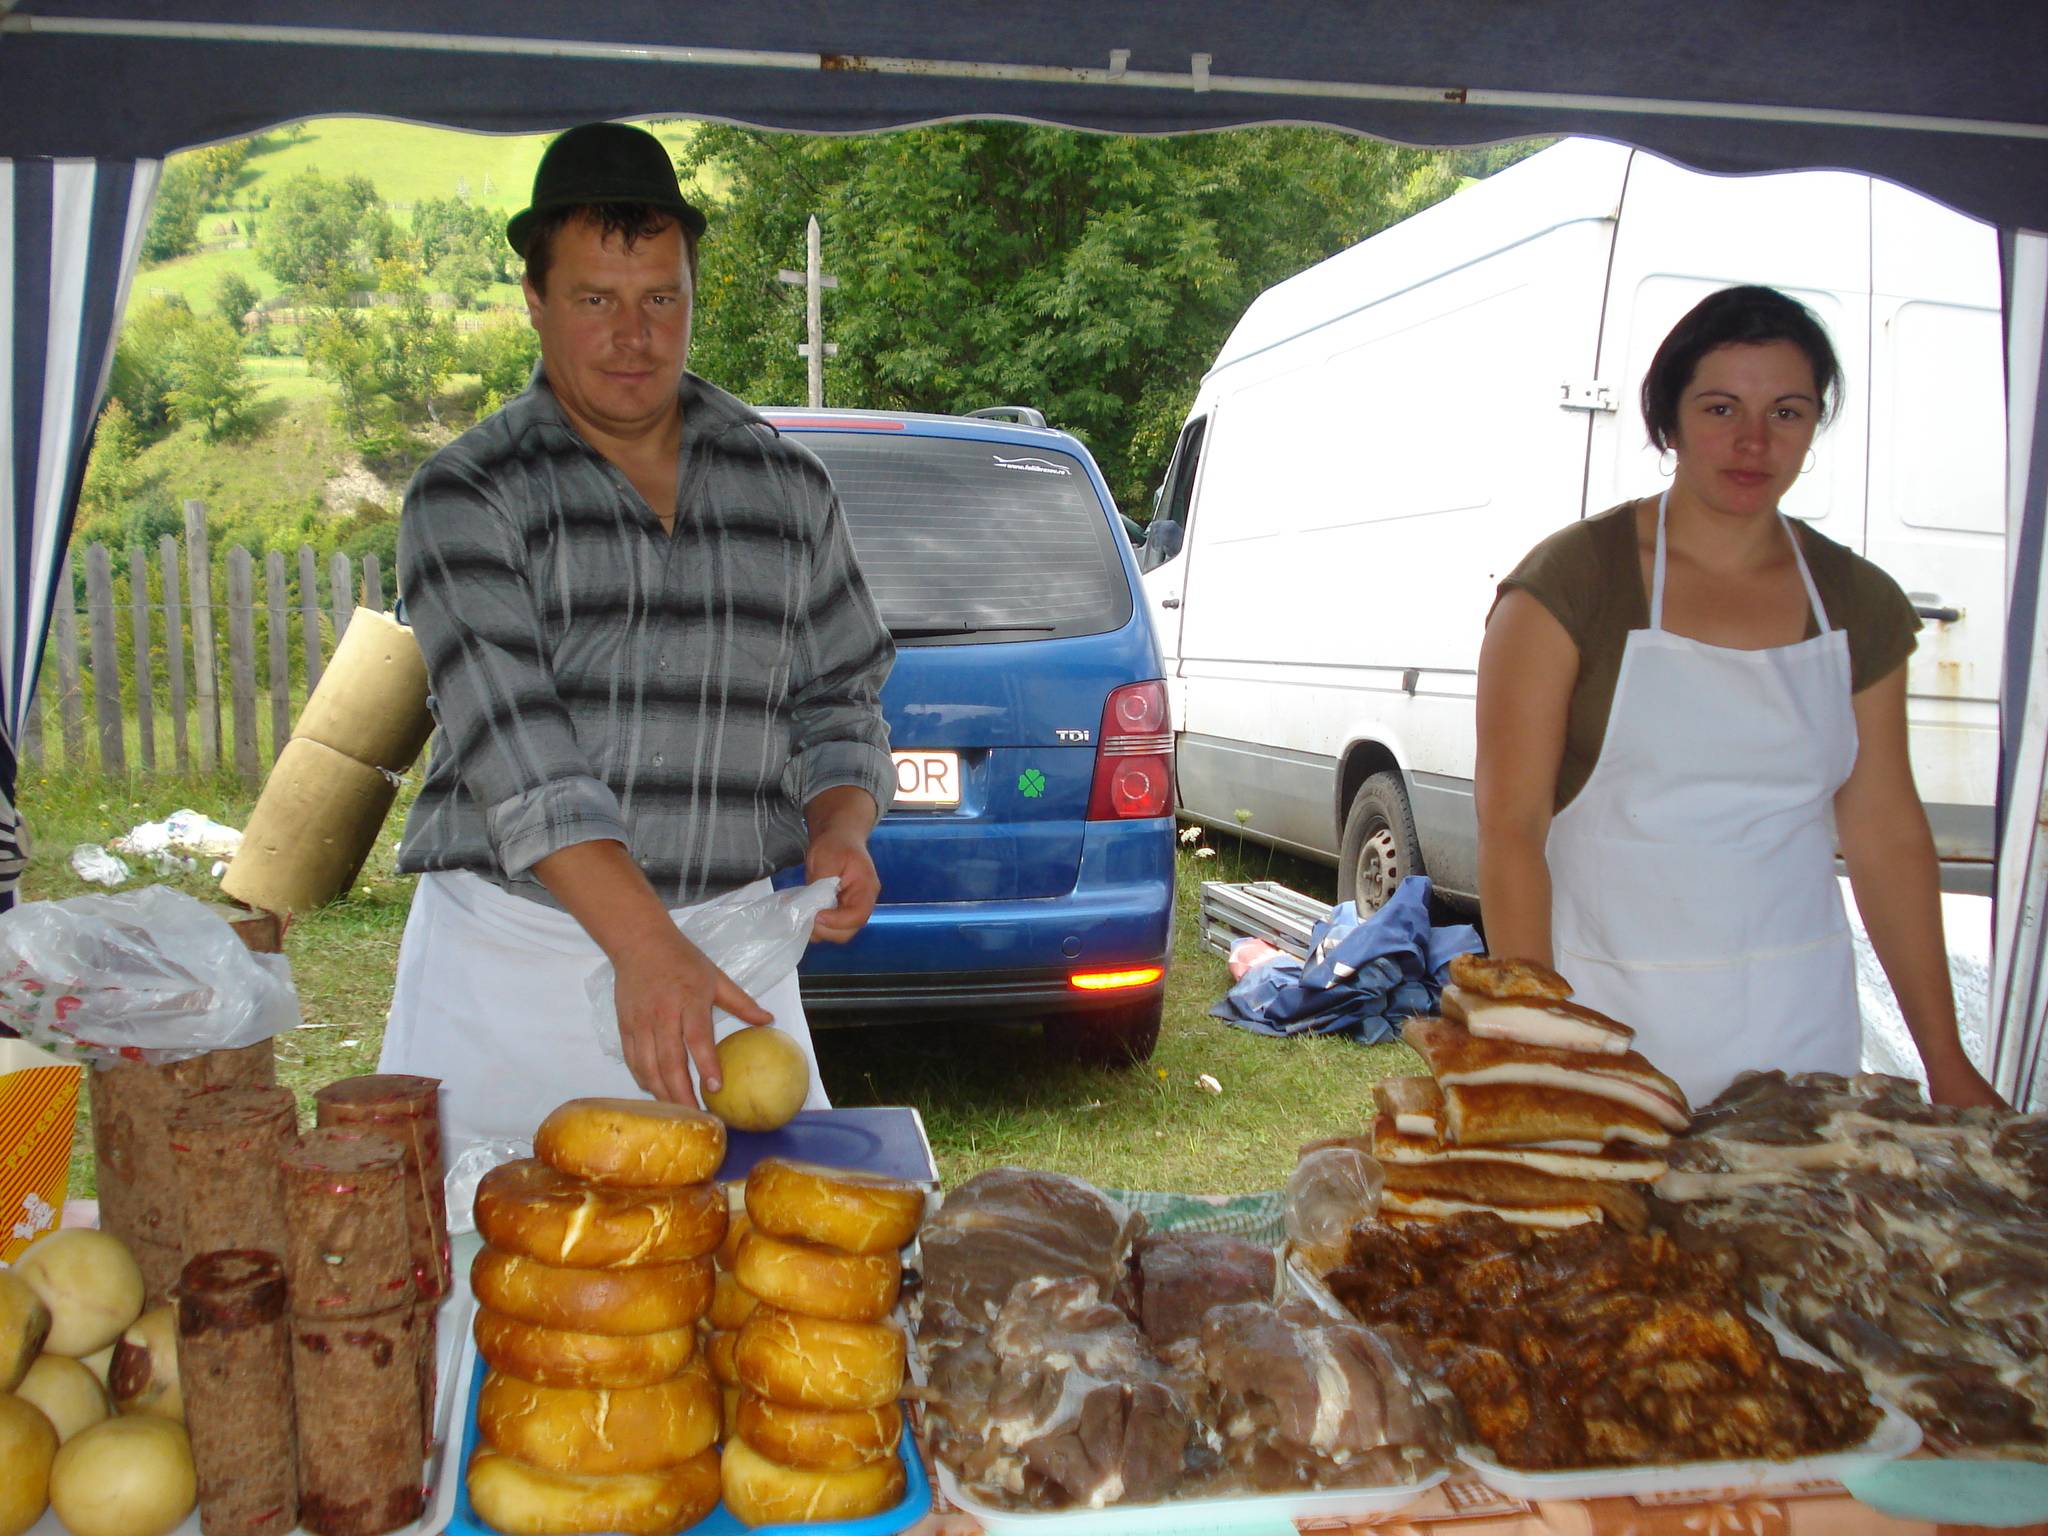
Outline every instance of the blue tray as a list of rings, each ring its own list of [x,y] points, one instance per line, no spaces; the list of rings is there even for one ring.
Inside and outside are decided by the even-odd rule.
[[[920,1520],[932,1506],[932,1489],[907,1422],[898,1450],[906,1471],[906,1494],[896,1506],[871,1516],[851,1520],[749,1527],[727,1511],[722,1502],[698,1523],[685,1529],[689,1536],[809,1536],[892,1536]],[[466,1484],[466,1470],[477,1443],[477,1406],[486,1369],[479,1359],[474,1370],[466,1408],[460,1458],[447,1472],[458,1479],[456,1504],[446,1530],[468,1536],[498,1536],[497,1531],[479,1518],[471,1505]]]
[[[767,1132],[728,1131],[726,1156],[716,1176],[721,1183],[743,1179],[760,1160],[771,1156],[862,1171],[924,1185],[937,1185],[938,1174],[918,1112],[912,1107],[885,1106],[803,1111],[778,1130]]]

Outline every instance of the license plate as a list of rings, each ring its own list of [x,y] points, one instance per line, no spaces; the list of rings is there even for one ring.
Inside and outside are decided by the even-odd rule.
[[[892,753],[895,777],[895,803],[900,806],[955,807],[961,802],[959,754],[949,751],[897,751]]]

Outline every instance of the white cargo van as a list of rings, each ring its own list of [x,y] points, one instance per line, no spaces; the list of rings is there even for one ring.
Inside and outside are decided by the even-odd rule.
[[[1667,329],[1704,294],[1735,282],[1765,282],[1799,297],[1826,323],[1847,374],[1844,406],[1784,507],[1891,572],[1927,621],[1908,672],[1913,766],[1952,888],[1988,890],[2004,596],[2004,420],[1998,263],[1993,230],[1880,180],[1829,171],[1727,179],[1694,173],[1621,145],[1569,139],[1272,288],[1251,305],[1201,386],[1154,513],[1181,526],[1179,548],[1143,578],[1169,680],[1183,815],[1338,864],[1340,893],[1374,906],[1405,874],[1422,870],[1452,899],[1476,900],[1474,683],[1478,647],[1497,581],[1548,531],[1663,485],[1638,407],[1641,376]]]

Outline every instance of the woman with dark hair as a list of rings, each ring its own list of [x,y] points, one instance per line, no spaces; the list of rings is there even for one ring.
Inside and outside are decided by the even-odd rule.
[[[1838,841],[1866,927],[1916,1041],[1936,1103],[1998,1103],[1959,1042],[1942,932],[1936,852],[1907,758],[1906,665],[1920,623],[1903,591],[1876,566],[1777,510],[1842,394],[1841,370],[1823,327],[1803,305],[1767,287],[1735,287],[1712,294],[1682,319],[1659,348],[1641,387],[1649,438],[1675,466],[1664,494],[1627,503],[1551,535],[1501,582],[1479,661],[1477,793],[1483,923],[1492,954],[1551,963],[1575,985],[1575,999],[1635,1026],[1641,1051],[1704,1104],[1746,1069],[1858,1071],[1861,1035],[1852,944],[1833,864]]]

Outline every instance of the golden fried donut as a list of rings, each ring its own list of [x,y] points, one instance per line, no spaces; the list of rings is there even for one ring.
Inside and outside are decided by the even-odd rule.
[[[760,1299],[742,1285],[730,1270],[720,1269],[715,1273],[714,1290],[707,1317],[712,1328],[727,1331],[736,1331],[743,1325],[746,1318],[759,1303]]]
[[[853,1254],[820,1245],[775,1237],[756,1226],[742,1241],[733,1273],[737,1282],[766,1304],[812,1316],[857,1322],[873,1322],[885,1317],[895,1304],[901,1283],[901,1262],[895,1250],[876,1254]]]
[[[686,1326],[649,1334],[600,1334],[535,1326],[482,1306],[477,1308],[473,1329],[479,1354],[488,1365],[508,1375],[545,1387],[620,1388],[652,1385],[674,1377],[696,1353],[697,1329]]]
[[[730,1211],[726,1234],[716,1250],[716,1262],[721,1268],[730,1269],[736,1260],[738,1245],[752,1225],[749,1216],[742,1203],[733,1205]]]
[[[792,1407],[840,1410],[883,1406],[901,1396],[906,1349],[902,1334],[890,1325],[821,1319],[762,1305],[754,1312],[737,1337],[733,1358],[740,1385],[762,1396]]]
[[[476,1406],[478,1433],[494,1449],[549,1471],[605,1474],[654,1471],[686,1461],[716,1443],[720,1428],[720,1400],[717,1386],[704,1362],[695,1360],[668,1381],[645,1387],[613,1389],[545,1388],[493,1370],[487,1372]]]
[[[871,1515],[892,1507],[902,1499],[907,1481],[902,1462],[896,1457],[841,1472],[785,1466],[771,1461],[736,1434],[726,1442],[719,1465],[725,1509],[748,1526],[845,1520]]]
[[[705,1518],[720,1498],[719,1456],[710,1448],[676,1465],[652,1472],[592,1475],[545,1470],[480,1445],[471,1459],[467,1474],[468,1494],[475,1511],[488,1526],[506,1536],[565,1536],[588,1532],[616,1532],[623,1536],[671,1536]]]
[[[480,1249],[470,1271],[472,1290],[479,1304],[522,1322],[569,1331],[612,1334],[650,1334],[690,1326],[708,1309],[713,1287],[713,1266],[709,1257],[626,1269],[575,1269],[554,1267],[486,1245]]]
[[[720,1330],[709,1333],[704,1340],[703,1354],[714,1376],[722,1385],[737,1388],[740,1380],[734,1360],[738,1336],[737,1332]]]
[[[747,1175],[745,1204],[749,1219],[763,1231],[780,1237],[799,1239],[861,1255],[899,1251],[916,1233],[924,1211],[924,1193],[917,1185],[856,1170],[832,1168],[780,1158],[766,1158]]]
[[[577,1268],[628,1267],[696,1258],[716,1250],[726,1231],[726,1200],[715,1185],[697,1184],[663,1188],[636,1188],[599,1184],[567,1175],[537,1159],[522,1159],[498,1166],[486,1174],[477,1188],[474,1210],[477,1229],[492,1246],[552,1265]]]
[[[702,1183],[712,1178],[725,1156],[725,1125],[707,1111],[648,1099],[584,1098],[562,1103],[543,1120],[534,1137],[534,1155],[559,1171],[599,1183],[643,1187],[670,1187]]]
[[[903,1426],[901,1408],[894,1402],[872,1408],[834,1411],[792,1408],[741,1390],[733,1431],[768,1459],[788,1466],[841,1471],[895,1457]]]

